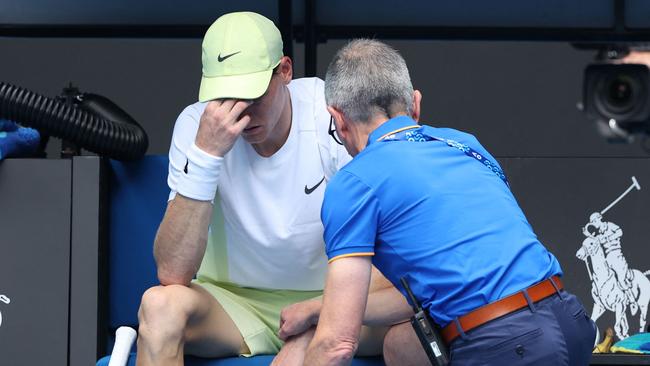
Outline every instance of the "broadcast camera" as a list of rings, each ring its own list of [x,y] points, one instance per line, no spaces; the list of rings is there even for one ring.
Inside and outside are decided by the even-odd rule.
[[[581,107],[589,119],[595,122],[599,132],[611,142],[632,142],[635,135],[650,135],[650,70],[646,64],[636,63],[628,63],[624,58],[632,51],[648,52],[648,46],[614,45],[583,46],[577,48],[598,48],[597,62],[588,65],[585,70],[583,84],[583,96]],[[650,52],[647,60],[650,64]]]

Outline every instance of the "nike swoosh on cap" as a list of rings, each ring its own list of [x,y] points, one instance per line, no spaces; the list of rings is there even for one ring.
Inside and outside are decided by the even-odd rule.
[[[310,194],[314,191],[322,184],[325,179],[325,176],[323,176],[323,178],[314,186],[310,188],[306,187],[308,186],[306,184],[304,189],[305,193],[305,194],[309,195]]]
[[[218,56],[218,62],[222,62],[228,58],[229,58],[241,52],[242,51],[238,51],[224,56],[222,57],[220,53]]]

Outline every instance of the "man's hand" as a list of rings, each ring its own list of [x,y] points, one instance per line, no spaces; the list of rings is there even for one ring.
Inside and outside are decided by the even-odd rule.
[[[208,102],[200,120],[200,124],[195,141],[195,144],[202,150],[214,156],[223,157],[233,146],[237,138],[248,125],[251,119],[248,115],[239,118],[243,112],[251,103],[250,101],[237,100],[233,99],[225,99],[223,100],[215,100]]]
[[[282,310],[281,314],[279,334],[279,338],[286,342],[289,337],[301,334],[317,324],[320,313],[321,304],[322,304],[320,299],[312,299],[287,306]]]

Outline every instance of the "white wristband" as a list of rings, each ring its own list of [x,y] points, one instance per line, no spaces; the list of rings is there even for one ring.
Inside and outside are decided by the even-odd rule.
[[[186,154],[187,162],[179,178],[177,186],[177,192],[186,197],[203,201],[213,201],[216,194],[220,171],[223,162],[223,158],[212,155],[202,150],[193,143]]]

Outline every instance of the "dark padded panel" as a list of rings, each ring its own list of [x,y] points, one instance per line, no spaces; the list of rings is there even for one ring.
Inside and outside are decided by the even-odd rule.
[[[440,26],[463,27],[497,27],[501,28],[516,27],[560,28],[610,28],[614,23],[613,0],[529,0],[525,1],[507,0],[484,1],[480,0],[431,1],[405,0],[398,2],[391,0],[359,0],[351,2],[344,0],[316,1],[316,11],[318,23],[323,25],[380,26]]]
[[[2,321],[0,328],[0,364],[16,366],[46,365],[66,365],[68,361],[68,313],[71,198],[71,161],[65,160],[10,159],[0,162],[0,295],[4,295],[9,299],[8,304],[0,300],[0,310]]]
[[[257,12],[277,21],[278,17],[278,3],[273,1],[238,0],[234,1],[212,1],[188,0],[181,3],[173,0],[142,0],[138,1],[118,0],[111,1],[91,0],[70,0],[57,2],[55,7],[49,0],[33,0],[29,1],[13,0],[0,0],[0,24],[19,25],[209,25],[219,16],[228,12],[248,10]]]
[[[633,28],[650,28],[650,1],[644,0],[625,0],[625,23],[626,27]]]
[[[104,341],[105,326],[103,317],[105,313],[105,299],[100,296],[106,293],[102,274],[105,255],[105,239],[104,226],[105,214],[102,201],[105,187],[108,182],[104,179],[105,165],[102,159],[95,156],[73,157],[72,182],[72,211],[70,264],[70,305],[69,366],[83,366],[91,364],[96,360],[97,356],[105,354]]]
[[[148,288],[158,284],[153,256],[153,243],[156,231],[165,211],[169,189],[166,183],[168,163],[167,156],[147,156],[136,162],[126,162],[111,161],[109,232],[109,325],[114,329],[122,325],[129,325],[133,326],[137,324],[137,312],[142,294]]]

